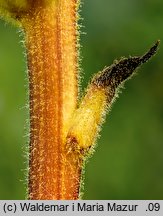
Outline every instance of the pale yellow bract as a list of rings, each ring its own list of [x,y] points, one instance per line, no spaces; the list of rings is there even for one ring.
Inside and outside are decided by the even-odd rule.
[[[28,63],[30,118],[30,134],[29,157],[28,190],[28,198],[36,200],[54,200],[61,199],[70,200],[79,199],[82,173],[86,159],[90,155],[102,124],[105,119],[105,115],[116,97],[118,86],[131,76],[136,68],[150,59],[156,52],[159,44],[159,40],[144,56],[136,57],[124,58],[110,66],[105,68],[94,76],[80,102],[79,99],[79,72],[78,39],[79,31],[78,22],[79,16],[78,11],[80,0],[0,0],[0,14],[6,19],[15,23],[19,24],[24,32],[24,37]]]

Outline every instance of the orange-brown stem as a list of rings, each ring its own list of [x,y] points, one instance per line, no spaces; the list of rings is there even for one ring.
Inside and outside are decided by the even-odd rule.
[[[73,113],[77,105],[78,86],[77,75],[77,63],[78,59],[77,48],[77,0],[58,0],[45,7],[41,5],[33,8],[29,13],[24,16],[21,21],[24,27],[27,52],[29,74],[30,104],[30,144],[29,167],[29,199],[78,199],[79,193],[79,187],[81,168],[81,162],[76,154],[67,154],[65,147],[67,133]]]

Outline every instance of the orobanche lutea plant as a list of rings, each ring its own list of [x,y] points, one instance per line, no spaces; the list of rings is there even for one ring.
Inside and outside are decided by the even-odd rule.
[[[145,55],[138,57],[121,58],[119,61],[115,61],[111,66],[105,68],[94,76],[82,98],[79,101],[79,89],[78,84],[79,80],[78,53],[78,47],[79,30],[77,22],[79,18],[78,9],[80,4],[80,0],[0,0],[0,13],[8,20],[22,28],[24,33],[27,58],[29,82],[30,125],[29,167],[28,180],[28,199],[43,200],[55,200],[64,199],[74,200],[80,198],[80,190],[83,167],[86,159],[93,150],[95,141],[101,124],[104,120],[105,114],[113,102],[117,92],[118,87],[122,85],[133,73],[136,68],[150,59],[156,53],[159,42],[158,40],[154,45]]]

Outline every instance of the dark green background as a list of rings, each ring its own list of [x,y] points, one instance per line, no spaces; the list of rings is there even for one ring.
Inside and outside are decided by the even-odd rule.
[[[85,174],[85,182],[84,199],[163,199],[163,50],[161,44],[158,54],[149,62],[140,68],[137,76],[125,84],[125,88],[113,107],[103,127],[96,151],[86,167]],[[105,66],[111,64],[114,59],[122,56],[137,55],[142,54],[158,39],[163,40],[163,0],[84,0],[81,14],[84,19],[82,23],[85,27],[80,30],[87,33],[82,35],[81,40],[82,66],[83,70],[82,81],[83,90],[88,82],[92,74],[100,70]],[[26,95],[27,78],[24,51],[22,47],[19,29],[13,27],[2,21],[0,23],[0,199],[25,199],[25,184],[24,175],[26,167],[25,150],[27,144],[26,129],[28,114]]]

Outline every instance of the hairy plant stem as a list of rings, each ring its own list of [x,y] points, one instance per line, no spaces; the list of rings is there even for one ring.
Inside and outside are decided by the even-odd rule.
[[[78,60],[77,47],[77,4],[76,0],[57,0],[51,6],[42,7],[41,5],[33,8],[27,15],[23,17],[22,21],[25,33],[25,39],[26,43],[29,73],[30,117],[30,137],[29,182],[29,199],[78,199],[79,190],[80,174],[81,168],[79,158],[65,152],[65,143],[67,131],[71,120],[72,115],[77,105],[78,85],[77,76],[77,64]]]
[[[30,121],[29,171],[28,192],[28,198],[38,200],[50,200],[65,199],[74,200],[79,198],[79,190],[81,183],[81,174],[85,160],[93,151],[94,145],[107,111],[111,106],[115,99],[120,86],[133,75],[135,70],[156,54],[160,42],[158,40],[144,55],[126,58],[121,58],[118,62],[117,60],[110,66],[105,68],[94,76],[81,100],[77,106],[78,92],[78,56],[77,41],[78,37],[77,24],[78,15],[77,10],[79,4],[78,0],[38,0],[34,1],[30,0],[6,0],[0,1],[0,13],[9,18],[24,29],[28,63],[29,81]]]

